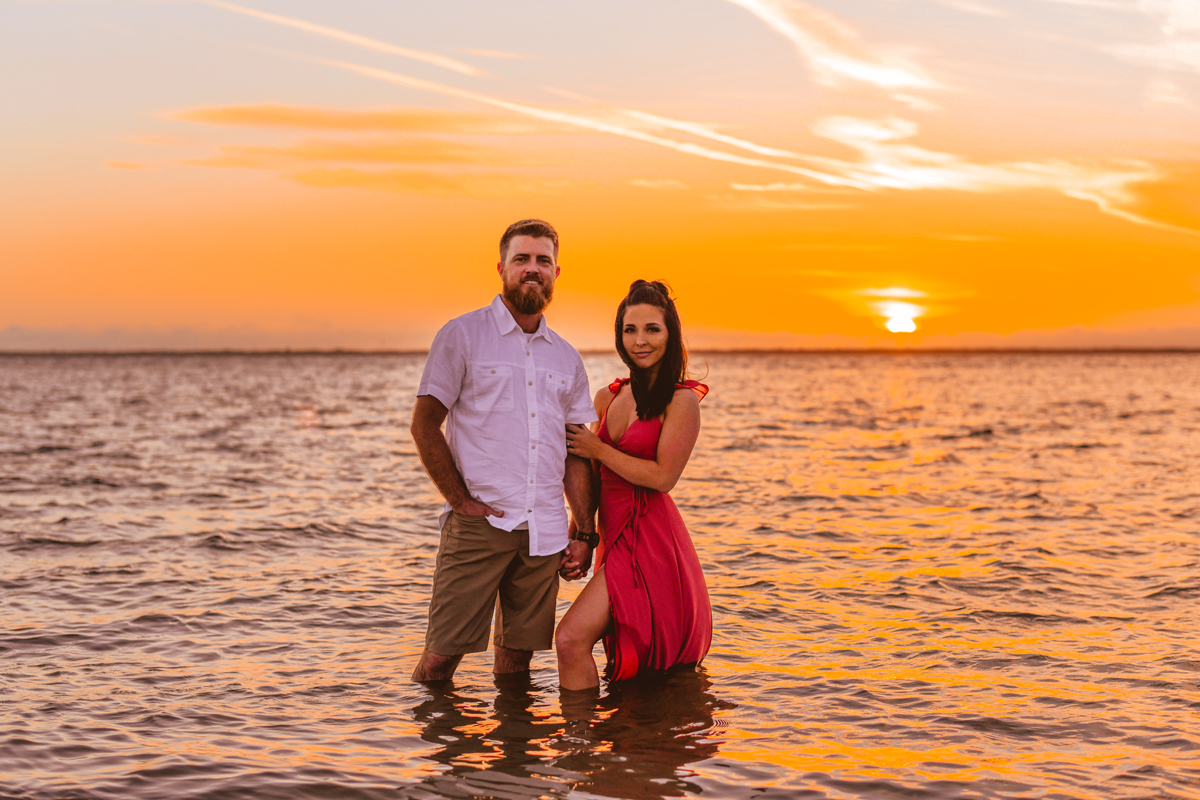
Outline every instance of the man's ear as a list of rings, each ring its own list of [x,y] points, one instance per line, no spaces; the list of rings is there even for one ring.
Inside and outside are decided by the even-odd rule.
[[[503,262],[498,262],[497,265],[497,273],[502,275],[503,269]]]
[[[555,276],[556,278],[560,275],[561,271],[561,265],[556,265],[556,269]]]

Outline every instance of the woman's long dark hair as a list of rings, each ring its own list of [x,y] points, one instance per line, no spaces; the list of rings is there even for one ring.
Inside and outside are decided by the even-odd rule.
[[[628,293],[618,306],[615,325],[616,349],[622,360],[630,369],[630,382],[639,420],[648,420],[661,416],[673,398],[676,385],[685,378],[687,370],[687,356],[682,337],[680,320],[668,286],[660,281],[635,280],[631,285]],[[637,367],[624,347],[623,338],[624,317],[627,307],[640,304],[656,306],[662,310],[668,336],[666,350],[661,360],[653,386],[649,385],[647,371]]]

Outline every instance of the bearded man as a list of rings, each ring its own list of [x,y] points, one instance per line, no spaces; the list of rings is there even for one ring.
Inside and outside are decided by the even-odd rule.
[[[410,429],[424,467],[445,500],[424,651],[411,679],[422,682],[451,679],[464,654],[487,650],[493,612],[495,618],[494,673],[528,672],[533,651],[551,649],[559,575],[569,580],[586,573],[596,541],[590,464],[566,453],[566,424],[589,424],[596,420],[588,379],[579,352],[548,327],[542,312],[550,302],[558,273],[558,233],[545,221],[529,219],[511,224],[500,240],[501,293],[486,307],[451,320],[435,336],[418,390]],[[571,509],[570,524],[563,501],[564,490]]]

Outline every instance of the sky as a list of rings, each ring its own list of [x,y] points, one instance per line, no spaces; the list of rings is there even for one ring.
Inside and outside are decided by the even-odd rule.
[[[592,3],[375,0],[0,0],[0,351],[194,349],[423,349],[446,319],[487,304],[499,289],[497,240],[510,221],[541,216],[560,230],[562,272],[547,317],[580,349],[610,348],[614,308],[634,278],[663,279],[673,287],[692,348],[1200,347],[1200,0],[671,0]]]

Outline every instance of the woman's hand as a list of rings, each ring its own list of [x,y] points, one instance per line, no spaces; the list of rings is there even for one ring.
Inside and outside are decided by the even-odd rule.
[[[589,459],[599,458],[602,451],[606,446],[590,429],[582,425],[568,424],[566,428],[567,444],[567,454]]]

